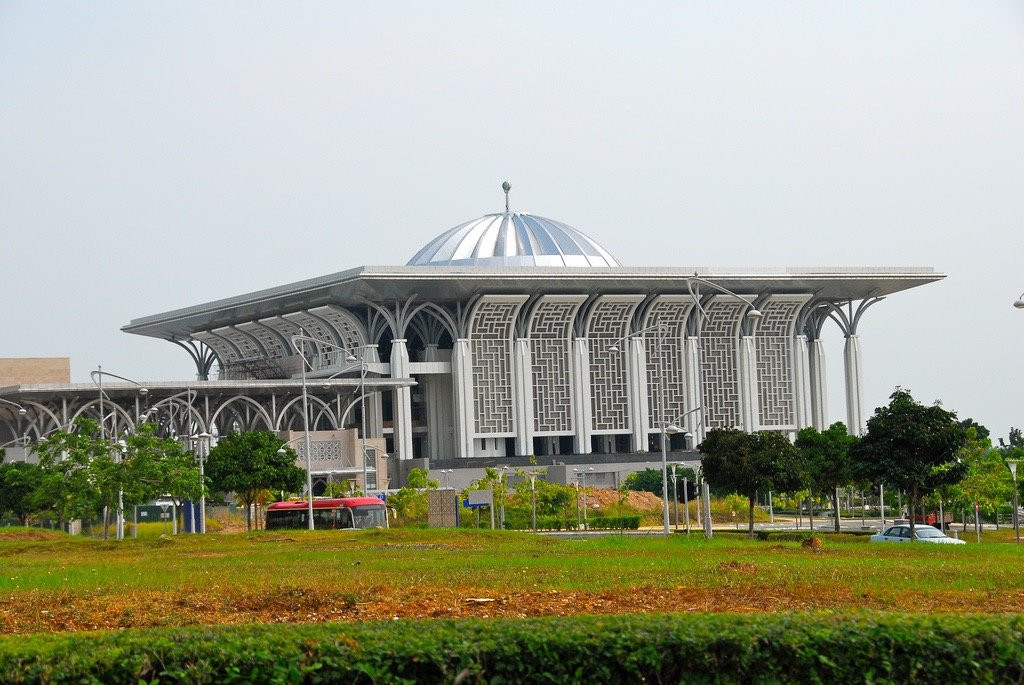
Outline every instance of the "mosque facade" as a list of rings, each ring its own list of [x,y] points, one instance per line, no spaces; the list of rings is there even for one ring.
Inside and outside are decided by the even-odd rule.
[[[246,379],[295,377],[305,356],[310,377],[411,379],[416,384],[366,395],[367,434],[387,439],[388,449],[402,458],[432,459],[630,453],[658,450],[662,425],[678,419],[697,442],[711,428],[773,429],[792,433],[805,426],[824,427],[827,420],[823,326],[830,321],[842,328],[848,427],[859,434],[865,421],[858,325],[866,309],[888,295],[943,278],[929,268],[735,269],[624,267],[595,240],[562,222],[506,210],[455,226],[429,242],[403,267],[366,267],[132,321],[124,331],[169,340],[190,351],[200,378]]]

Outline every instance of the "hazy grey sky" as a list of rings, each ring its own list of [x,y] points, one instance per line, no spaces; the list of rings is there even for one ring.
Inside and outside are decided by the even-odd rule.
[[[76,381],[97,366],[138,379],[185,379],[195,373],[188,356],[169,343],[120,333],[129,319],[361,265],[404,264],[428,239],[461,222],[502,208],[501,180],[511,179],[513,207],[566,222],[597,239],[625,265],[710,266],[932,266],[950,275],[944,282],[890,297],[867,313],[861,327],[869,413],[898,385],[983,422],[998,436],[1024,423],[1024,312],[1010,306],[1024,288],[1024,190],[1024,5],[1018,2],[556,3],[533,3],[76,3],[0,2],[0,269],[0,356],[70,356]],[[833,326],[827,336],[832,417],[842,420],[842,338]]]

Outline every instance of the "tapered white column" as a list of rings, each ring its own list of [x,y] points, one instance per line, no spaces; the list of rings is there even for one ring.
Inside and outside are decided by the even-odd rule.
[[[455,415],[455,440],[458,457],[465,458],[473,456],[473,418],[475,414],[473,403],[472,374],[472,364],[471,353],[468,339],[458,339],[453,343],[452,364],[453,388]]]
[[[636,336],[628,339],[629,346],[628,365],[629,411],[635,452],[648,452],[648,429],[651,422],[649,404],[649,388],[647,370],[647,353],[644,337]],[[663,419],[656,415],[655,422],[659,422]],[[664,383],[666,379],[659,379],[659,382]],[[669,420],[674,417],[665,417]]]
[[[703,407],[700,356],[700,351],[698,339],[693,337],[687,337],[684,341],[684,354],[686,393],[686,409],[690,410],[699,407]],[[703,410],[689,415],[686,419],[686,423],[684,427],[689,429],[693,436],[692,446],[695,447],[703,441],[706,433],[706,427],[703,418]]]
[[[864,431],[864,417],[865,413],[864,404],[863,381],[860,341],[858,335],[851,335],[846,338],[844,349],[844,360],[848,432],[852,435],[861,435]]]
[[[395,389],[393,394],[394,444],[399,459],[413,459],[411,404],[411,387],[403,387]],[[396,378],[409,378],[409,358],[405,339],[396,339],[392,341],[391,358],[391,377]]]
[[[808,350],[811,408],[811,425],[819,430],[824,430],[827,426],[828,415],[827,402],[826,360],[823,342],[819,339],[814,339],[808,343]]]
[[[365,399],[366,423],[367,438],[383,438],[383,409],[381,391],[368,394]],[[376,364],[380,362],[378,345],[367,345],[363,352],[365,363],[370,364]]]
[[[741,336],[739,340],[738,355],[740,418],[743,429],[748,432],[758,431],[760,427],[759,412],[759,403],[756,362],[756,351],[753,336]]]
[[[797,430],[812,425],[811,414],[811,389],[809,365],[809,354],[807,336],[802,334],[795,336],[793,350],[793,358],[792,362],[794,371],[794,399],[795,421]]]
[[[521,456],[533,454],[533,437],[534,431],[533,418],[532,353],[529,339],[520,338],[514,341],[513,356],[515,424],[515,438],[516,454]]]
[[[584,338],[573,339],[572,354],[572,366],[574,395],[573,402],[575,430],[574,441],[574,451],[579,454],[588,454],[592,452],[592,409],[590,399],[590,360],[588,340]]]

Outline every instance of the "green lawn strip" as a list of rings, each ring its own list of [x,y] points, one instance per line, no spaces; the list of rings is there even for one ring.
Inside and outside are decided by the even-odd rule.
[[[902,615],[860,612],[726,616],[722,615],[663,615],[504,620],[432,620],[337,624],[159,629],[0,638],[0,681],[12,683],[296,683],[300,682],[451,683],[462,674],[463,682],[549,682],[560,683],[651,682],[960,682],[987,683],[1020,682],[1024,675],[1024,618],[1017,616],[970,616]]]
[[[607,536],[580,540],[540,537],[522,533],[393,530],[367,533],[289,531],[285,534],[179,536],[168,542],[160,539],[117,542],[73,540],[50,543],[0,543],[0,594],[34,590],[109,592],[141,590],[173,591],[212,585],[243,590],[255,583],[331,586],[343,589],[368,582],[381,586],[438,585],[448,587],[455,583],[510,592],[544,589],[591,590],[640,586],[718,588],[740,584],[788,588],[822,584],[864,592],[956,590],[1024,590],[1024,577],[1019,573],[1024,551],[1012,545],[884,545],[826,538],[820,554],[801,547],[798,542],[751,541],[733,538]],[[741,577],[723,570],[721,565],[736,561],[754,565],[756,572]]]

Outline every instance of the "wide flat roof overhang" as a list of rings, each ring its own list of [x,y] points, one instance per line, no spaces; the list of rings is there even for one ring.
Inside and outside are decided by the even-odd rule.
[[[139,386],[128,383],[104,383],[102,387],[105,397],[113,399],[140,396],[139,389],[143,386],[147,391],[145,397],[148,404],[193,390],[200,397],[229,396],[243,394],[253,397],[278,394],[302,394],[302,382],[298,379],[278,380],[229,380],[158,382],[140,382]],[[66,384],[28,384],[0,387],[0,397],[15,401],[22,400],[43,401],[75,397],[98,397],[99,388],[93,383],[70,383]],[[413,378],[381,378],[367,376],[364,383],[358,378],[336,378],[328,380],[307,379],[306,386],[310,393],[348,390],[357,391],[361,384],[368,390],[388,390],[417,385]],[[7,405],[0,405],[6,409],[15,409]]]
[[[121,329],[125,332],[171,340],[188,339],[193,333],[330,304],[355,308],[369,302],[393,302],[414,296],[433,303],[464,301],[479,294],[686,294],[686,278],[696,275],[739,293],[810,294],[834,301],[856,300],[887,295],[943,279],[946,275],[928,267],[795,267],[773,268],[651,267],[615,268],[573,267],[458,267],[416,266],[386,267],[362,266],[342,272],[135,319]]]

